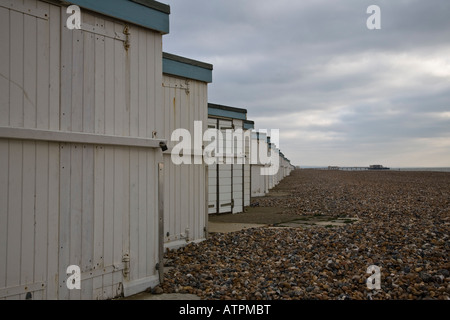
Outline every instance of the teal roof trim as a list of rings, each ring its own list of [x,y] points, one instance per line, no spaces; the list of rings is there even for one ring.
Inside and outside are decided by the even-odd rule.
[[[163,73],[182,77],[190,79],[202,81],[208,83],[212,83],[212,73],[213,65],[194,60],[170,54],[166,53],[163,53]]]
[[[228,111],[220,109],[212,109],[208,108],[208,115],[211,116],[223,117],[227,118],[236,119],[245,120],[246,116],[245,114],[240,113],[232,111]]]
[[[255,129],[254,128],[254,121],[247,120],[243,122],[245,123],[244,124],[243,126],[245,130]]]
[[[210,116],[214,116],[227,118],[243,120],[247,120],[247,110],[245,109],[238,108],[220,105],[216,104],[208,103],[208,115]]]
[[[127,0],[69,0],[68,2],[80,6],[83,10],[83,8],[135,24],[166,34],[169,33],[169,10],[159,10],[151,7]],[[163,6],[155,1],[152,1],[156,4]],[[167,8],[171,8],[168,5]]]

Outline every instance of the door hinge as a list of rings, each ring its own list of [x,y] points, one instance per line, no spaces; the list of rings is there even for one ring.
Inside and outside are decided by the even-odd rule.
[[[127,49],[127,52],[130,47],[130,46],[129,35],[130,37],[129,27],[130,26],[126,25],[124,27],[123,33],[126,37],[125,41],[124,42],[124,47],[126,51]]]
[[[126,277],[129,275],[130,269],[130,258],[128,254],[124,254],[123,257],[122,261],[123,263],[123,268],[122,273],[123,271],[123,276]]]

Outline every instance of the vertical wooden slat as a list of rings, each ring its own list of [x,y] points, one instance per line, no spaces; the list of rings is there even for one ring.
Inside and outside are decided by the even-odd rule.
[[[138,39],[138,62],[139,66],[138,75],[138,85],[137,83],[138,91],[139,117],[139,136],[143,137],[147,137],[151,136],[151,132],[152,128],[148,124],[148,114],[151,109],[148,104],[147,97],[148,92],[147,87],[147,41],[146,32],[139,28],[138,34],[136,36]]]
[[[94,182],[94,237],[93,260],[94,268],[97,270],[105,266],[103,262],[104,234],[104,196],[105,168],[105,154],[104,149],[100,146],[95,146],[94,153],[94,173],[95,177]],[[102,290],[103,282],[103,277],[101,276],[93,279],[94,299],[103,296]]]
[[[114,81],[114,103],[115,101],[114,110],[114,134],[122,136],[126,136],[130,135],[126,131],[127,114],[125,96],[125,84],[124,77],[125,73],[124,66],[124,50],[123,43],[119,41],[114,41],[114,66],[115,70]],[[115,24],[115,32],[122,32],[119,24]]]
[[[208,203],[205,207],[205,199],[201,196],[209,192],[208,184],[205,185],[205,178],[202,174],[202,170],[205,166],[204,162],[202,157],[200,157],[201,164],[195,166],[195,171],[194,176],[195,182],[199,187],[198,193],[197,193],[195,206],[194,211],[198,215],[198,219],[196,223],[200,226],[199,235],[201,238],[204,236],[202,220],[204,215],[208,213]],[[202,103],[203,101],[202,97],[200,96],[202,87],[202,84],[196,84],[196,90],[193,96],[194,100],[195,120],[197,121],[201,121],[202,125],[202,145],[206,143],[203,142],[203,135],[205,131],[208,127],[207,118],[204,122],[203,116],[204,112]],[[207,182],[209,182],[208,176],[206,178]],[[202,152],[203,150],[199,151]]]
[[[36,105],[36,127],[40,129],[49,129],[50,114],[49,113],[49,97],[50,75],[50,41],[49,20],[36,19],[37,29],[37,72]],[[50,15],[49,4],[38,1],[37,4],[40,9],[45,9]]]
[[[136,220],[137,224],[132,226],[131,231],[136,230],[136,234],[132,241],[137,241],[136,253],[138,256],[138,265],[134,266],[133,269],[138,279],[146,275],[147,271],[147,258],[146,260],[147,252],[146,252],[148,244],[147,243],[147,217],[149,209],[147,202],[148,195],[147,182],[147,150],[139,150],[139,163],[138,161],[139,175],[138,179],[139,191],[139,214]]]
[[[196,186],[194,183],[194,178],[193,171],[195,166],[194,157],[195,156],[191,155],[191,165],[187,166],[188,173],[187,171],[188,190],[191,192],[188,196],[189,225],[190,231],[190,236],[191,240],[197,239],[197,234],[198,228],[195,222],[196,216],[198,213],[194,211],[194,205],[195,197],[198,191],[196,191]],[[193,151],[194,145],[194,130],[195,108],[191,96],[195,95],[195,91],[190,91],[186,98],[188,117],[188,127],[191,134],[191,148]],[[189,84],[191,90],[196,90],[195,81],[190,81]]]
[[[83,130],[83,105],[84,87],[83,83],[84,79],[84,35],[85,31],[79,30],[74,29],[70,31],[73,33],[72,47],[72,77],[71,122],[71,131],[82,132]]]
[[[153,74],[154,78],[152,82],[148,84],[153,89],[153,95],[150,96],[154,97],[155,115],[154,113],[155,121],[155,130],[157,133],[157,138],[162,138],[164,129],[162,118],[163,119],[164,115],[163,111],[161,107],[163,99],[162,98],[162,93],[160,89],[160,84],[162,81],[162,36],[158,33],[151,33],[151,34],[153,38],[154,45],[152,54],[154,59],[153,66]]]
[[[109,38],[105,38],[105,77],[105,115],[104,113],[105,121],[105,133],[110,135],[115,134],[115,123],[114,119],[115,115],[115,104],[114,93],[115,89],[114,84],[115,71],[114,50],[114,40]],[[104,25],[108,26],[109,24],[106,20]]]
[[[4,139],[0,139],[0,168],[4,168],[4,170],[0,170],[0,287],[2,288],[6,287],[7,265],[7,257],[8,235],[8,193],[9,189],[8,186],[9,164],[9,144],[8,140]]]
[[[147,174],[146,179],[148,196],[147,197],[147,220],[146,226],[147,228],[146,237],[147,275],[155,274],[155,267],[158,255],[158,218],[157,188],[155,187],[157,180],[157,164],[155,160],[155,152],[150,150],[151,151],[147,151]]]
[[[157,122],[156,117],[156,109],[155,100],[156,88],[160,88],[158,83],[158,87],[156,87],[155,80],[155,43],[154,39],[155,37],[154,33],[146,32],[147,41],[146,39],[147,51],[146,49],[147,57],[146,75],[147,81],[146,80],[147,90],[147,129],[147,137],[152,137],[152,131],[156,131],[156,127],[155,122]]]
[[[47,274],[47,294],[46,299],[58,299],[59,277],[58,279],[59,269],[58,265],[59,259],[59,242],[60,212],[59,208],[60,198],[60,178],[59,180],[61,170],[60,163],[60,145],[56,143],[49,143],[48,169],[49,175],[48,186],[48,230],[47,234],[48,252],[47,259],[48,263]],[[68,181],[61,179],[66,183]],[[60,276],[64,277],[65,273]]]
[[[189,209],[189,198],[192,194],[192,191],[189,186],[189,181],[188,168],[192,165],[181,164],[183,165],[178,166],[180,171],[179,181],[180,191],[180,200],[179,214],[181,217],[181,228],[180,232],[184,234],[188,228],[191,230],[192,226],[193,227],[190,223],[190,217],[191,213]],[[185,90],[178,90],[180,99],[179,100],[180,120],[179,124],[179,128],[183,128],[189,130],[190,126],[189,119],[189,103],[188,96]],[[179,79],[178,82],[180,86],[186,80]],[[192,147],[192,141],[191,143],[191,149]]]
[[[95,128],[94,132],[100,134],[105,134],[105,37],[97,34],[95,37],[95,109],[94,113],[95,121]],[[104,20],[97,17],[95,26],[99,28],[104,28]]]
[[[49,197],[49,142],[36,142],[36,176],[35,191],[36,195],[35,210],[35,250],[34,254],[35,258],[34,269],[34,282],[47,282],[47,270],[48,266],[47,259],[47,250],[48,218],[49,207],[48,203]],[[46,298],[42,291],[38,291],[34,295],[33,299],[37,300]]]
[[[181,202],[183,197],[180,193],[184,190],[182,188],[181,173],[181,166],[177,165],[175,168],[175,187],[174,185],[176,191],[175,196],[175,215],[173,221],[175,232],[178,236],[182,234],[186,225],[186,217],[180,216],[182,206]],[[181,128],[181,95],[184,94],[183,90],[175,90],[175,96],[176,98],[174,107],[175,113],[174,117],[175,121],[174,125],[174,129]],[[174,78],[174,84],[179,86],[179,80]]]
[[[83,132],[93,133],[95,128],[95,117],[94,113],[95,109],[95,35],[91,33],[84,33],[83,71],[83,103],[82,107],[83,113]],[[94,24],[94,18],[90,15],[85,15],[85,21],[89,16],[89,19],[85,22]]]
[[[130,136],[136,137],[140,135],[139,120],[140,122],[139,113],[139,58],[139,27],[133,27],[130,32],[136,36],[131,38],[129,51],[126,56],[129,61],[129,86],[130,96],[129,100],[130,106]]]
[[[113,256],[114,248],[114,197],[115,181],[114,168],[115,166],[114,147],[104,147],[105,156],[104,157],[105,162],[104,163],[105,172],[104,177],[104,238],[103,242],[104,248],[104,266],[111,266],[114,262],[114,254]],[[113,280],[112,274],[103,275],[103,283],[105,296],[109,297],[113,296],[112,288]]]
[[[61,105],[60,108],[60,130],[64,131],[68,131],[72,130],[71,109],[72,111],[72,83],[73,73],[72,75],[73,63],[72,57],[73,55],[73,50],[74,32],[66,27],[66,20],[62,17],[66,17],[65,7],[61,7],[61,22],[60,26],[61,30],[60,42],[61,41],[60,55],[61,59],[60,94]],[[53,84],[52,89],[56,90],[57,83],[55,78],[57,74],[53,73],[51,79]],[[57,107],[54,106],[56,101],[55,96],[52,96],[53,110]],[[51,51],[54,58],[56,54],[56,49],[54,46]],[[57,39],[56,33],[52,33],[52,40]],[[51,125],[55,126],[54,120]]]
[[[171,199],[168,218],[168,223],[169,229],[172,239],[177,233],[175,222],[175,214],[177,211],[177,207],[176,200],[178,196],[176,187],[177,183],[176,178],[176,166],[172,164],[169,171],[170,177],[170,189]],[[177,112],[176,107],[177,100],[176,97],[176,90],[174,87],[175,83],[173,78],[169,76],[169,89],[168,89],[170,93],[169,98],[169,102],[170,132],[176,129],[176,124],[175,120]],[[172,146],[176,145],[172,142]]]
[[[72,144],[70,154],[71,159],[70,168],[70,256],[69,261],[70,265],[77,265],[81,268],[82,246],[82,198],[83,186],[82,182],[83,172],[83,155],[82,146],[77,144]],[[70,299],[81,299],[81,294],[80,290],[70,290]],[[69,265],[65,265],[67,269]]]
[[[173,194],[174,193],[170,192],[171,184],[171,179],[170,174],[166,173],[164,179],[165,177],[164,190],[165,197],[164,208],[165,215],[164,224],[164,235],[167,239],[168,242],[167,232],[168,233],[169,231],[169,238],[172,232],[170,228],[169,220],[170,218],[170,203],[174,201],[172,200]],[[164,164],[166,172],[170,172],[172,166],[171,161],[170,154],[164,154],[163,159],[164,157]]]
[[[0,126],[9,126],[10,108],[10,50],[9,45],[0,45],[0,60],[3,63],[0,63]],[[5,44],[10,44],[10,10],[4,8],[0,8],[0,43]]]
[[[61,12],[59,7],[51,5],[50,7],[49,28],[49,46],[50,44],[49,53],[49,82],[50,80],[49,89],[49,130],[60,130],[60,106],[60,96],[61,76],[62,75],[60,54],[62,57],[64,52],[61,49],[61,35],[63,31],[61,30],[60,15]],[[68,59],[68,57],[64,57],[64,59]]]
[[[36,18],[29,15],[24,15],[24,82],[23,86],[24,94],[23,108],[24,118],[24,126],[27,128],[36,128],[36,98],[37,64],[37,29]],[[44,79],[38,79],[41,81]]]
[[[114,154],[114,200],[113,233],[113,263],[118,263],[122,261],[122,251],[123,245],[122,240],[123,214],[126,214],[124,209],[124,196],[126,191],[124,187],[124,183],[125,177],[123,167],[125,163],[124,158],[124,148],[119,147],[115,147]],[[117,273],[113,273],[113,291],[116,292],[117,288],[117,284],[121,282],[121,274]]]
[[[164,105],[163,103],[164,109],[164,135],[168,141],[168,146],[172,146],[172,142],[170,140],[172,131],[171,124],[171,91],[169,87],[170,83],[170,79],[168,75],[164,75],[163,82],[163,91]]]
[[[93,249],[94,241],[94,179],[95,175],[94,168],[94,147],[91,145],[84,145],[82,148],[82,201],[81,232],[81,263],[80,267],[82,272],[87,272],[92,270],[94,266],[93,260],[94,258],[94,247]],[[89,279],[82,282],[81,295],[82,299],[92,299],[93,289],[93,279]]]
[[[122,202],[122,214],[121,212],[122,220],[121,233],[122,245],[120,253],[120,261],[122,261],[124,255],[128,254],[129,257],[130,245],[130,216],[136,217],[138,213],[135,207],[130,207],[131,196],[130,191],[131,188],[130,183],[130,160],[131,156],[130,152],[133,148],[125,148],[122,152],[122,157],[123,157],[121,170],[123,171],[123,179],[121,183],[123,188],[123,192],[120,198]],[[122,279],[122,272],[118,274]],[[136,154],[133,154],[134,157]]]
[[[140,174],[139,169],[139,150],[130,150],[130,196],[129,213],[130,217],[129,228],[129,244],[130,266],[130,270],[129,279],[137,279],[137,272],[140,259],[138,252],[139,240],[138,242],[139,232],[138,233],[139,225],[139,218],[140,214],[139,199],[140,192],[139,183],[139,178]]]
[[[167,232],[171,233],[170,224],[170,214],[171,206],[173,206],[173,202],[171,199],[173,193],[170,188],[171,188],[171,181],[172,177],[170,173],[172,169],[171,159],[170,154],[164,154],[164,161],[166,173],[165,176],[165,189],[164,191],[166,199],[164,203],[165,218],[164,221],[164,234],[167,238]],[[170,85],[169,77],[166,75],[164,75],[163,83],[164,83],[163,89],[163,93],[164,101],[163,108],[165,113],[164,120],[165,128],[164,132],[164,136],[166,137],[168,146],[172,148],[171,135],[172,130],[171,127],[171,113],[172,107],[171,90],[168,86]]]
[[[35,192],[36,162],[35,156],[36,152],[35,142],[25,141],[23,143],[23,158],[22,181],[22,197],[20,200],[22,203],[22,230],[20,271],[21,273],[21,284],[26,284],[33,283],[34,259],[35,250],[34,245],[34,238],[35,234],[34,230],[35,220]]]
[[[22,218],[22,187],[23,149],[22,142],[18,141],[9,141],[9,158],[8,197],[8,202],[7,247],[7,255],[6,259],[7,263],[6,279],[6,286],[16,286],[20,284],[20,260],[21,256]],[[15,299],[19,296],[12,296],[8,299]]]
[[[162,283],[164,278],[164,264],[163,260],[164,256],[164,237],[163,233],[164,229],[164,209],[163,211],[164,205],[164,163],[160,162],[158,164],[158,266],[159,282]]]
[[[24,77],[24,21],[23,14],[11,10],[10,15],[10,125],[16,127],[23,127],[24,121],[23,117],[24,107],[24,91],[23,87]]]
[[[199,99],[200,101],[201,118],[204,125],[203,130],[205,131],[207,129],[208,117],[208,94],[207,85],[204,85],[201,90],[202,93]],[[202,221],[201,225],[207,228],[208,218],[208,207],[209,201],[207,192],[203,192],[201,195],[201,203],[203,207],[204,214],[201,215],[201,221]],[[210,169],[206,167],[202,160],[202,164],[200,172],[201,181],[204,183],[204,188],[207,189],[208,183],[208,170]],[[205,237],[208,235],[206,233]]]

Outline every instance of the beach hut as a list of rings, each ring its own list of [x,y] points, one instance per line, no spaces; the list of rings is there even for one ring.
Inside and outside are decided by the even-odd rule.
[[[111,1],[76,0],[63,2],[28,0],[26,1],[0,1],[0,128],[0,299],[105,299],[140,292],[159,283],[162,273],[163,227],[163,194],[166,171],[161,150],[168,138],[165,126],[163,79],[162,35],[169,32],[169,6],[151,0],[141,1],[115,0]],[[67,3],[81,7],[81,29],[68,28],[68,19],[74,10],[67,11]]]
[[[209,103],[208,106],[208,128],[220,131],[223,139],[221,144],[222,148],[217,151],[215,163],[208,165],[208,211],[210,214],[215,213],[238,213],[243,212],[245,204],[250,204],[250,171],[249,158],[250,132],[243,127],[252,128],[253,122],[247,122],[247,110],[244,109]],[[238,129],[247,132],[248,138],[241,137],[228,139],[229,142],[234,141],[232,145],[227,143],[227,131],[235,133]],[[239,151],[237,147],[238,142],[247,145]],[[227,156],[230,160],[227,162]]]
[[[168,138],[168,150],[164,152],[165,181],[164,179],[164,239],[166,248],[174,248],[193,241],[200,241],[206,239],[207,221],[207,183],[206,166],[202,158],[203,144],[200,140],[199,145],[194,145],[194,133],[199,134],[203,137],[204,132],[207,128],[208,115],[207,86],[212,80],[212,73],[213,65],[163,52],[163,84],[164,136]],[[178,140],[170,141],[172,133],[177,129],[186,129],[192,135],[191,146],[188,150],[184,149],[184,157],[188,156],[189,163],[175,164],[170,157],[174,146],[178,145]],[[201,125],[197,133],[194,127],[196,122]]]
[[[251,197],[257,197],[264,196],[269,190],[268,182],[269,176],[264,174],[262,170],[268,165],[261,162],[257,153],[254,157],[254,161],[251,165]],[[260,132],[252,132],[252,143],[254,152],[259,152],[259,150],[268,150],[267,143],[267,137],[266,133]]]
[[[251,133],[254,129],[254,121],[250,120],[245,120],[243,125],[244,125],[243,129],[249,132],[249,138],[248,143],[244,143],[245,160],[243,165],[244,179],[244,207],[250,206],[251,200],[251,163],[250,159],[251,149]]]

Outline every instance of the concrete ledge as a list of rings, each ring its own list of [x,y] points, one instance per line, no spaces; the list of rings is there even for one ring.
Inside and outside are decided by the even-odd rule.
[[[201,239],[199,239],[187,242],[187,241],[183,239],[179,240],[172,241],[164,244],[164,249],[167,249],[174,250],[187,245],[190,243],[198,243],[203,241],[207,239],[203,238]]]
[[[267,225],[265,224],[261,224],[243,223],[239,223],[217,222],[213,222],[209,221],[208,227],[208,231],[211,233],[227,233],[232,232],[239,231],[246,228],[263,227]]]
[[[124,296],[126,297],[140,293],[144,291],[149,287],[153,287],[159,284],[159,275],[154,275],[156,276],[152,276],[136,280],[129,281],[125,282],[124,280],[123,284]]]

